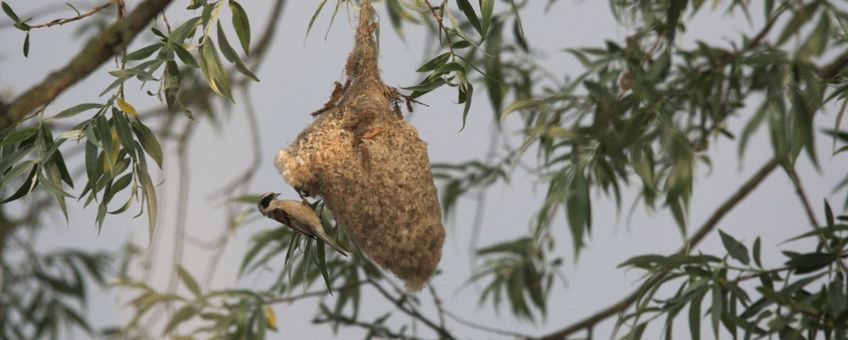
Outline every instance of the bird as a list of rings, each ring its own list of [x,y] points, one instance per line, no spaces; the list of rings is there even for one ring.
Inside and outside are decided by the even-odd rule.
[[[262,215],[282,223],[297,232],[313,239],[317,239],[329,245],[344,256],[348,256],[344,248],[334,239],[328,236],[324,230],[320,218],[308,203],[304,200],[299,201],[295,200],[285,200],[277,199],[280,193],[269,192],[261,195],[257,207]]]

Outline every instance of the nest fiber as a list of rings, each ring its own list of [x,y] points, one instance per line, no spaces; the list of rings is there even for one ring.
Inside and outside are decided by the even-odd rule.
[[[377,64],[378,49],[374,35],[377,25],[373,20],[373,10],[367,0],[362,5],[355,46],[345,66],[347,81],[343,84],[337,83],[329,102],[320,110],[314,113],[316,120],[302,131],[290,146],[277,152],[276,165],[286,181],[295,188],[324,198],[340,226],[366,256],[404,281],[408,291],[418,291],[435,272],[441,256],[441,250],[445,235],[436,189],[433,183],[425,142],[420,139],[415,128],[403,120],[399,107],[405,100],[394,88],[387,86],[381,81]]]

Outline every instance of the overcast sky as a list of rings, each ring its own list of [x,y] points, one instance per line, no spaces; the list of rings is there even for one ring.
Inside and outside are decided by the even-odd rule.
[[[631,189],[625,196],[622,213],[617,213],[613,201],[594,192],[592,238],[578,260],[574,260],[566,224],[561,215],[556,223],[557,253],[565,259],[566,286],[558,284],[550,298],[548,320],[535,325],[513,320],[505,309],[499,317],[490,305],[476,306],[477,291],[473,285],[460,289],[469,274],[470,260],[468,246],[476,202],[462,199],[456,217],[446,225],[448,231],[441,266],[442,274],[433,280],[448,309],[476,322],[536,335],[557,329],[584,317],[631,292],[641,273],[620,271],[616,266],[631,256],[648,253],[669,253],[680,247],[681,237],[667,210],[649,213],[638,207],[628,224],[627,211],[636,196]],[[263,160],[250,192],[280,191],[293,195],[271,163],[276,150],[289,144],[312,119],[309,115],[329,98],[333,82],[342,79],[344,62],[353,40],[353,23],[343,11],[324,40],[332,7],[320,16],[310,37],[304,39],[309,19],[315,9],[312,2],[299,1],[287,5],[267,59],[256,73],[262,81],[251,86],[251,95],[258,111]],[[211,240],[225,229],[224,212],[212,203],[219,200],[213,194],[251,164],[250,137],[241,96],[237,93],[236,104],[218,132],[208,122],[200,120],[189,148],[190,170],[187,232],[198,239]],[[605,39],[621,41],[633,31],[616,23],[609,12],[608,1],[564,1],[559,1],[547,15],[540,0],[522,14],[530,45],[540,50],[540,61],[558,74],[580,74],[579,64],[561,49],[601,45]],[[429,107],[418,106],[410,118],[429,147],[431,162],[452,162],[484,158],[490,138],[492,113],[483,91],[478,91],[466,128],[460,133],[462,106],[454,104],[455,92],[441,89],[421,98]],[[749,245],[758,234],[763,236],[764,261],[769,265],[782,264],[777,244],[810,228],[784,173],[776,170],[754,193],[725,218],[719,227]],[[83,42],[71,37],[79,23],[32,32],[29,59],[21,56],[22,32],[8,28],[0,30],[4,47],[0,54],[0,90],[13,96],[38,82],[80,49]],[[715,168],[699,167],[690,214],[690,225],[697,226],[772,154],[767,138],[762,132],[751,142],[744,163],[738,162],[735,143],[722,140],[710,154]],[[39,238],[40,249],[72,247],[117,250],[130,239],[147,248],[147,218],[130,219],[130,214],[108,217],[99,236],[94,223],[95,210],[73,203],[68,226],[59,218]],[[499,185],[489,190],[480,242],[480,246],[527,235],[532,216],[543,201],[546,187],[525,176],[514,176],[509,186]],[[420,77],[414,71],[423,60],[424,31],[407,25],[405,43],[386,25],[381,32],[381,65],[384,81],[391,86],[410,86]],[[174,147],[167,149],[165,171],[153,180],[161,183],[162,212],[158,231],[157,265],[152,283],[161,289],[167,285],[175,224],[175,201],[178,174]],[[830,192],[848,168],[846,156],[832,160],[830,139],[817,139],[822,168],[818,173],[802,155],[800,172],[818,214],[823,197],[840,207],[845,194],[831,197]],[[749,25],[742,16],[729,17],[722,10],[707,11],[688,21],[684,46],[698,39],[716,43],[739,40],[739,34],[759,28],[761,9],[753,8],[754,22]],[[250,234],[276,225],[265,219],[241,229],[226,249],[212,288],[239,287],[265,288],[273,275],[235,279]],[[311,325],[316,300],[308,300],[299,304],[274,306],[281,329],[271,337],[283,339],[324,338],[333,335],[329,328]],[[115,68],[111,62],[55,100],[46,111],[49,115],[77,103],[104,100],[96,96],[112,81],[105,71]],[[89,309],[97,326],[123,323],[130,313],[115,306],[128,300],[126,294],[99,295]],[[269,11],[271,1],[243,1],[257,38]],[[197,276],[202,275],[211,253],[187,244],[184,266]],[[390,304],[366,297],[361,316],[364,321],[393,309]],[[141,109],[159,104],[130,84],[126,98]],[[465,338],[493,337],[449,321],[454,333]],[[718,235],[711,235],[698,249],[705,252],[723,253]],[[175,24],[189,15],[180,1],[168,9],[170,21]],[[8,1],[20,14],[42,7],[42,2]],[[817,117],[820,125],[832,125],[835,113],[833,109]],[[732,131],[738,133],[748,116],[732,118]],[[597,328],[595,334],[604,337],[612,329],[609,321]],[[514,135],[520,122],[507,120],[506,134]],[[361,331],[343,328],[340,338],[352,338]],[[92,2],[74,2],[80,10],[92,7]],[[132,44],[136,48],[151,40],[147,35]],[[49,21],[53,16],[36,18],[36,22]],[[55,15],[70,16],[74,13],[66,10]],[[804,246],[800,244],[783,245],[783,249]],[[391,320],[405,320],[398,312]],[[382,2],[377,11],[386,17]],[[687,335],[685,325],[675,329]],[[421,300],[430,301],[425,292]]]

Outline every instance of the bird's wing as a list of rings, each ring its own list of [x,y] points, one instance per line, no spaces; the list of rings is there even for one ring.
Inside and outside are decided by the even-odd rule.
[[[291,217],[292,213],[286,209],[286,205],[278,204],[282,201],[273,201],[269,204],[268,213],[268,217],[269,217],[289,227],[295,231],[312,238],[316,237],[312,231],[298,220]]]
[[[302,201],[286,200],[280,201],[280,208],[292,215],[298,216],[299,219],[292,218],[292,228],[304,229],[308,230],[307,235],[321,240],[335,249],[344,256],[348,256],[344,248],[333,238],[326,234],[321,221],[316,212],[306,203]]]

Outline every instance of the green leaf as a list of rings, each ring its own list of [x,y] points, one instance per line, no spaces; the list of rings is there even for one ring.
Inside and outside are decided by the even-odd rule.
[[[64,110],[49,118],[50,119],[61,119],[71,117],[82,112],[94,109],[102,108],[102,104],[94,103],[82,103],[84,104],[79,104]]]
[[[200,297],[202,294],[201,288],[194,278],[181,266],[179,264],[176,269],[178,275],[181,280],[185,285],[195,296]]]
[[[309,33],[310,33],[315,21],[317,18],[322,9],[325,5],[327,1],[328,0],[322,0],[319,5],[318,7],[313,14],[309,22],[305,38],[308,37]]]
[[[825,253],[806,253],[792,258],[786,262],[787,266],[794,269],[796,274],[800,274],[809,273],[825,267],[833,263],[837,259],[833,254]]]
[[[481,34],[484,39],[487,34],[490,25],[494,7],[494,0],[479,0],[479,5],[481,9],[482,22],[481,23]]]
[[[825,210],[826,223],[827,227],[831,229],[833,228],[835,224],[834,217],[832,210],[827,200],[824,200]]]
[[[481,24],[473,8],[470,3],[466,0],[457,0],[457,5],[463,13],[471,25],[482,35],[484,35]]]
[[[196,17],[189,19],[175,28],[170,34],[168,41],[176,45],[182,44],[185,39],[193,33],[201,22],[202,17]]]
[[[703,290],[692,298],[689,308],[689,312],[688,319],[689,323],[690,335],[692,340],[700,340],[700,336],[701,330],[700,331],[701,309],[701,304],[707,290]]]
[[[591,203],[588,184],[582,170],[580,169],[575,169],[574,175],[569,185],[569,194],[566,202],[566,207],[567,217],[571,233],[575,254],[578,254],[581,249],[584,245],[583,240],[585,233],[590,230],[591,222]]]
[[[761,240],[759,236],[758,236],[755,241],[753,245],[753,256],[754,260],[758,267],[763,268],[763,266],[761,260]]]
[[[134,142],[132,130],[126,116],[121,111],[114,110],[118,112],[113,112],[113,124],[117,133],[120,142],[123,149],[129,151],[134,149]],[[131,152],[129,153],[133,156],[135,156],[135,153]]]
[[[38,128],[28,127],[30,128],[21,128],[13,130],[13,131],[4,137],[0,145],[13,145],[30,138],[34,136],[38,132]],[[0,169],[1,172],[4,169]]]
[[[191,53],[179,44],[175,44],[171,46],[173,46],[177,56],[185,64],[197,68],[199,67],[199,64]]]
[[[731,236],[719,229],[719,233],[721,238],[722,243],[728,252],[730,256],[744,264],[747,265],[750,263],[750,259],[748,253],[747,247],[743,244]]]
[[[724,311],[723,296],[723,291],[720,285],[715,285],[712,289],[712,305],[710,309],[711,317],[711,322],[714,336],[717,340],[719,337],[719,325],[722,315]]]
[[[461,98],[460,103],[464,103],[462,118],[462,124],[460,130],[461,132],[466,125],[467,117],[470,110],[472,99],[473,91],[473,87],[471,83],[465,83],[463,87],[462,84],[459,88]]]
[[[157,139],[150,129],[143,124],[140,120],[134,120],[131,124],[134,132],[143,149],[156,163],[161,169],[163,160],[163,153],[160,145]]]
[[[31,32],[27,31],[23,45],[23,55],[26,57],[28,57],[30,45],[30,33]]]
[[[2,4],[2,8],[5,13],[15,22],[20,22],[19,18],[10,6],[4,1],[0,4],[1,6]]]
[[[153,240],[158,212],[157,199],[154,185],[150,178],[146,168],[143,158],[140,158],[138,164],[140,169],[136,172],[142,187],[144,198],[147,206],[147,210],[149,230],[149,239]]]
[[[140,60],[144,59],[148,57],[163,47],[165,45],[162,43],[155,43],[132,52],[126,55],[125,59],[129,61]]]
[[[325,246],[324,242],[317,241],[316,251],[313,257],[315,259],[315,263],[318,267],[328,291],[332,296],[332,291],[331,282],[327,266],[326,259]]]
[[[166,335],[171,334],[172,331],[182,323],[190,319],[196,315],[200,311],[191,304],[187,304],[179,309],[174,315],[168,323],[163,331],[162,335]]]
[[[250,50],[249,48],[251,36],[249,21],[248,17],[242,6],[235,1],[231,0],[229,2],[229,6],[232,13],[232,24],[245,54],[246,55],[250,55]]]
[[[449,59],[452,53],[448,52],[439,55],[435,57],[428,61],[417,69],[416,72],[426,72],[434,70],[439,67],[445,64]]]
[[[226,72],[223,66],[213,43],[210,39],[205,39],[201,47],[200,58],[200,68],[204,75],[211,90],[217,94],[232,101],[232,97]]]
[[[228,41],[221,25],[219,21],[218,23],[217,36],[219,44],[220,49],[225,58],[229,61],[235,64],[237,70],[255,81],[259,81],[255,74],[249,70],[235,51],[231,46]]]
[[[24,182],[19,188],[18,190],[14,192],[11,196],[5,199],[1,203],[7,203],[18,199],[28,194],[35,187],[38,182],[36,175],[38,171],[38,163],[33,162],[31,171]]]
[[[822,1],[812,1],[802,8],[794,11],[795,14],[785,26],[781,34],[778,39],[776,46],[779,46],[786,42],[793,34],[800,32],[800,28],[813,17]]]

